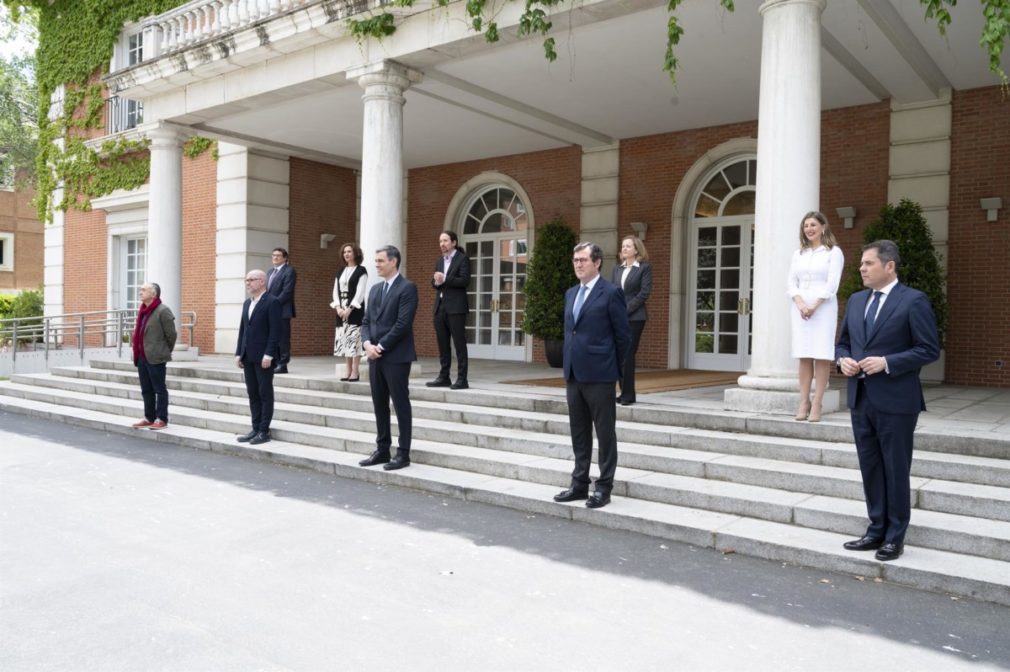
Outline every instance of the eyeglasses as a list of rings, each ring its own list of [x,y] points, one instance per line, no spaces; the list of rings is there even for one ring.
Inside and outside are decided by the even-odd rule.
[[[592,260],[588,257],[573,257],[572,260],[573,264],[577,265],[585,263],[588,263]]]

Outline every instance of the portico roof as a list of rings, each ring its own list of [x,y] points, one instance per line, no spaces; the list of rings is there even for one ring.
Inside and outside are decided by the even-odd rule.
[[[587,0],[575,8],[564,8],[553,15],[558,61],[546,62],[539,39],[517,39],[514,28],[522,3],[507,3],[498,17],[503,40],[490,45],[466,26],[462,4],[405,10],[396,34],[382,41],[359,45],[349,34],[345,21],[325,14],[322,2],[313,2],[228,35],[208,39],[106,77],[110,88],[129,98],[145,100],[146,121],[169,121],[193,127],[198,133],[280,153],[354,167],[361,160],[362,89],[345,75],[352,68],[386,58],[418,71],[423,78],[407,90],[404,112],[404,159],[409,168],[576,145],[600,146],[625,138],[752,120],[758,115],[762,19],[757,0],[742,0],[731,13],[710,0],[687,0],[676,12],[686,31],[675,52],[680,63],[675,87],[661,68],[666,36],[666,4],[652,0]],[[944,38],[916,0],[857,0],[827,3],[821,26],[822,110],[892,99],[900,104],[935,99],[947,88],[966,89],[998,83],[978,42],[983,20],[980,8],[964,2],[950,9],[953,19]]]

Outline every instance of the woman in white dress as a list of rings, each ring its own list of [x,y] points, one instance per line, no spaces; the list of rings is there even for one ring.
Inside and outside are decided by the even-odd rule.
[[[367,287],[367,273],[362,265],[363,253],[355,243],[345,243],[341,248],[341,254],[346,266],[335,278],[330,306],[336,311],[336,327],[334,341],[334,355],[346,357],[346,372],[341,381],[355,382],[359,380],[359,364],[363,351],[360,333],[360,327],[364,313],[364,305]]]
[[[788,276],[788,293],[795,306],[791,312],[792,356],[799,359],[800,405],[795,419],[817,422],[821,419],[823,396],[827,386],[833,360],[838,311],[836,295],[839,285],[844,263],[843,255],[824,215],[816,210],[803,215],[800,231],[800,247],[793,255]],[[816,381],[813,400],[809,399],[812,381]]]

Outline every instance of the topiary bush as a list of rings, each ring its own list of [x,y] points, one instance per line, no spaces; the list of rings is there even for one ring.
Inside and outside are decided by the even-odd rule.
[[[575,232],[565,224],[560,216],[556,216],[545,225],[536,237],[535,245],[527,266],[527,277],[524,289],[526,299],[523,329],[526,333],[545,340],[564,340],[564,298],[566,290],[578,283],[571,261],[572,251],[577,241]]]
[[[909,199],[902,199],[897,205],[889,204],[882,208],[877,218],[866,227],[863,236],[865,244],[884,239],[894,241],[899,249],[901,261],[898,270],[898,277],[901,282],[926,294],[932,306],[936,319],[941,345],[944,340],[948,314],[945,292],[945,275],[940,264],[940,257],[933,245],[932,235],[919,204]],[[859,272],[860,253],[850,264],[845,280],[839,290],[839,297],[846,298],[864,287]]]

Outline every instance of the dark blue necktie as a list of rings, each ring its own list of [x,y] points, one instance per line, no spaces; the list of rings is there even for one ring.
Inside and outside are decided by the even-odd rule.
[[[882,292],[880,291],[875,291],[868,310],[864,318],[864,336],[867,340],[872,332],[874,326]]]
[[[384,302],[386,295],[388,286],[388,282],[383,281],[379,297],[378,308],[381,308]]]

